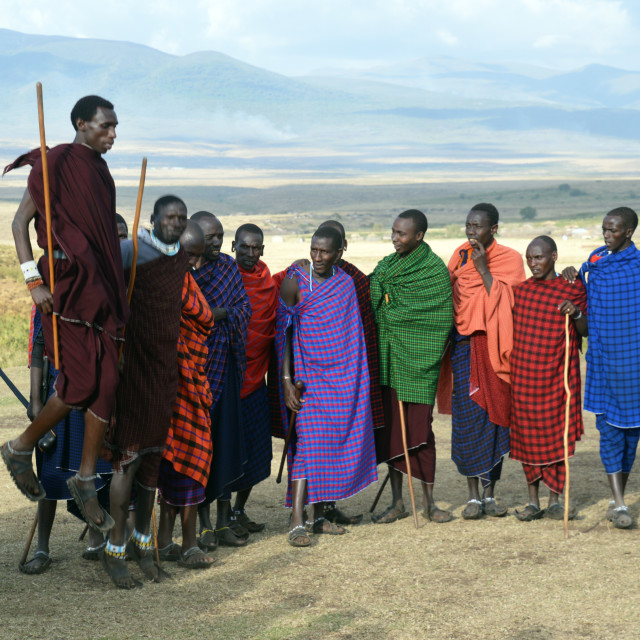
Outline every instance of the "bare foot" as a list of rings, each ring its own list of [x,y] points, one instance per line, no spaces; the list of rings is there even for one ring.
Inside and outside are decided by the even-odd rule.
[[[157,583],[163,581],[171,576],[159,566],[155,560],[155,549],[140,550],[135,543],[131,546],[134,559],[146,577],[150,580]]]
[[[117,558],[104,553],[103,553],[101,558],[103,566],[114,584],[119,588],[124,589],[132,589],[142,587],[142,583],[132,578],[128,571],[126,561],[122,558]]]

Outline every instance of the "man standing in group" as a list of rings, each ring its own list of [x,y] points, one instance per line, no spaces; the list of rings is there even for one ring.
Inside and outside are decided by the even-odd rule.
[[[254,224],[243,224],[236,232],[232,247],[236,254],[236,261],[251,308],[251,316],[247,331],[246,353],[247,365],[240,396],[241,400],[242,423],[247,459],[244,476],[230,488],[237,492],[231,520],[240,524],[251,533],[263,530],[265,525],[252,521],[245,512],[245,506],[253,487],[270,475],[272,454],[270,413],[265,377],[272,353],[275,336],[276,313],[279,289],[266,264],[260,259],[264,251],[264,238],[262,230]]]
[[[132,536],[131,552],[147,579],[158,581],[165,576],[155,562],[150,532],[151,517],[162,456],[171,422],[178,384],[178,362],[177,345],[180,327],[183,285],[188,266],[187,255],[178,242],[187,222],[186,204],[176,196],[168,195],[156,200],[151,218],[153,229],[140,231],[135,281],[131,301],[131,317],[126,328],[126,340],[123,354],[121,383],[118,387],[114,419],[107,434],[106,444],[112,455],[113,471],[110,494],[111,513],[115,523],[104,551],[103,562],[105,569],[117,587],[127,589],[136,588],[140,584],[130,576],[126,564],[126,543],[125,532],[133,483],[136,482],[135,526]],[[133,258],[133,241],[127,240],[122,242],[122,255],[125,271],[130,271]]]
[[[289,488],[286,505],[293,507],[289,540],[291,546],[304,547],[311,545],[310,534],[344,534],[345,530],[325,519],[325,504],[347,498],[362,490],[377,479],[370,399],[370,386],[364,335],[353,280],[335,266],[341,254],[342,241],[340,232],[325,225],[316,231],[311,241],[311,263],[307,272],[295,263],[282,283],[276,339],[284,405],[297,414],[295,428],[296,440],[290,445],[288,463]],[[305,504],[313,505],[314,515],[306,530],[303,516]],[[302,400],[297,398],[294,384],[301,381],[304,388]]]
[[[214,550],[218,544],[235,547],[247,544],[246,529],[230,519],[231,486],[243,476],[247,459],[241,417],[241,403],[240,398],[246,367],[246,350],[247,328],[251,314],[251,306],[243,285],[242,278],[235,260],[220,251],[224,235],[222,224],[213,214],[200,210],[191,217],[201,228],[205,237],[204,262],[193,274],[213,312],[214,326],[207,340],[208,354],[206,370],[212,393],[212,431],[213,459],[206,492],[206,500],[199,509],[200,527],[200,546],[206,550]],[[210,503],[217,500],[217,511],[215,532],[210,519]]]
[[[626,484],[635,459],[640,432],[640,294],[640,252],[631,240],[638,223],[637,213],[626,206],[612,209],[604,218],[602,228],[605,245],[594,251],[578,272],[572,267],[565,268],[562,275],[571,283],[578,277],[586,284],[589,310],[589,342],[586,357],[585,409],[596,414],[596,425],[600,433],[600,455],[607,474],[613,497],[607,515],[615,527],[625,529],[632,526],[633,520],[624,500]]]
[[[377,459],[388,463],[392,492],[392,503],[381,515],[373,517],[375,523],[391,523],[408,516],[402,497],[402,474],[407,472],[402,436],[400,402],[403,406],[412,476],[422,481],[424,517],[435,522],[449,522],[452,514],[437,507],[433,497],[436,460],[435,438],[432,430],[433,408],[442,358],[452,322],[451,284],[448,271],[443,262],[423,240],[428,227],[426,216],[419,210],[411,209],[400,214],[393,223],[392,240],[395,252],[378,263],[370,279],[371,299],[377,325],[380,356],[380,382],[382,386],[385,412],[385,428],[376,430]]]
[[[514,290],[524,279],[523,260],[518,252],[497,243],[494,237],[498,229],[499,213],[493,204],[481,203],[474,206],[467,216],[466,227],[467,242],[455,250],[448,264],[453,286],[454,324],[447,366],[443,366],[438,394],[439,411],[452,414],[452,458],[461,474],[467,477],[468,502],[462,514],[464,519],[478,519],[484,514],[495,517],[506,516],[507,510],[496,503],[493,489],[500,477],[503,457],[509,452],[510,398],[510,358],[513,342],[513,318]],[[478,479],[482,482],[483,494],[479,494]],[[451,373],[453,373],[453,395],[451,388]]]
[[[68,480],[69,489],[89,525],[101,531],[108,531],[114,522],[98,503],[95,484],[95,472],[98,455],[112,410],[118,381],[118,345],[129,313],[116,220],[114,183],[108,168],[101,156],[111,149],[116,137],[117,118],[112,103],[97,96],[86,96],[77,102],[71,113],[71,122],[76,132],[74,143],[57,146],[47,153],[53,238],[55,293],[51,293],[48,257],[44,256],[36,267],[29,237],[29,224],[34,218],[38,246],[47,249],[42,161],[38,149],[17,159],[6,171],[27,164],[33,165],[26,190],[12,225],[17,252],[28,288],[41,315],[47,354],[54,355],[53,312],[57,316],[60,361],[55,390],[40,413],[20,436],[2,446],[2,456],[18,488],[32,501],[45,498],[45,491],[33,473],[31,462],[32,452],[39,439],[75,408],[86,409],[84,443],[78,474]]]
[[[564,442],[566,394],[564,385],[566,339],[565,330],[565,316],[569,314],[569,366],[567,377],[571,392],[568,439],[570,456],[575,452],[575,444],[584,432],[581,407],[579,350],[582,336],[587,332],[586,306],[587,300],[585,288],[580,280],[570,283],[556,273],[557,247],[553,239],[547,236],[539,236],[530,243],[526,251],[526,261],[533,275],[516,289],[513,313],[514,339],[511,357],[511,399],[510,458],[522,462],[529,492],[529,504],[521,511],[516,511],[516,517],[522,521],[531,521],[545,516],[554,519],[562,519],[565,511],[559,501],[565,485]],[[539,491],[540,479],[550,488],[548,508],[544,510],[540,509]]]

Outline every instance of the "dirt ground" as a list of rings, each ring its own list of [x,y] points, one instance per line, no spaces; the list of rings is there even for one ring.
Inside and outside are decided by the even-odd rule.
[[[570,524],[570,539],[564,540],[562,523],[545,519],[530,523],[518,522],[512,511],[526,503],[526,486],[520,465],[507,460],[496,496],[510,509],[507,518],[467,522],[460,515],[466,499],[465,483],[450,460],[450,420],[439,416],[435,423],[438,457],[436,496],[441,507],[453,509],[456,518],[449,524],[434,524],[421,517],[418,531],[410,518],[388,525],[372,525],[367,514],[379,485],[375,485],[343,504],[345,511],[366,513],[363,523],[341,537],[315,536],[311,549],[294,549],[286,543],[288,515],[283,506],[285,487],[274,482],[282,442],[274,440],[273,475],[255,489],[248,507],[253,519],[268,523],[265,532],[252,536],[249,546],[241,550],[218,549],[215,567],[199,573],[168,565],[172,578],[163,584],[148,584],[133,592],[116,591],[99,565],[82,559],[81,523],[60,507],[52,538],[52,568],[41,576],[24,576],[16,569],[36,507],[20,495],[3,467],[0,476],[0,639],[33,639],[212,639],[307,640],[330,638],[565,640],[636,639],[640,625],[638,574],[640,567],[639,530],[617,531],[604,518],[610,493],[598,454],[598,439],[592,415],[586,414],[586,434],[571,465],[571,501],[579,510],[578,518]],[[0,440],[14,437],[26,422],[23,411],[4,386],[0,390]],[[634,519],[640,516],[640,489],[636,476],[630,476],[628,500]],[[7,371],[24,392],[28,388],[25,368]],[[377,510],[387,505],[390,493],[387,487]],[[379,467],[380,483],[387,471]],[[137,566],[130,569],[139,578]]]

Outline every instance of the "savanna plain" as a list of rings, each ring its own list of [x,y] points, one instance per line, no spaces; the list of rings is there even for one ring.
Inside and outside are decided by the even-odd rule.
[[[434,427],[438,453],[435,495],[440,507],[453,510],[455,518],[448,524],[435,524],[421,517],[417,531],[410,518],[388,525],[372,525],[368,511],[387,470],[379,466],[379,482],[340,505],[350,513],[365,513],[363,523],[352,527],[344,537],[314,536],[311,549],[294,549],[287,544],[288,514],[283,505],[286,485],[274,483],[283,441],[273,439],[273,475],[254,490],[247,508],[251,518],[268,524],[243,550],[217,549],[214,567],[198,573],[167,564],[172,579],[127,593],[115,590],[99,564],[81,559],[84,544],[77,540],[84,526],[60,507],[51,540],[52,567],[42,576],[21,575],[17,567],[36,508],[22,497],[3,468],[0,472],[0,639],[189,639],[196,638],[281,640],[381,638],[547,640],[582,639],[588,640],[633,639],[639,636],[640,615],[638,611],[640,552],[638,529],[616,531],[605,517],[610,492],[598,455],[598,436],[592,414],[585,413],[585,434],[571,463],[570,502],[579,510],[565,541],[562,523],[546,519],[521,524],[512,514],[527,503],[527,489],[520,464],[507,460],[497,490],[498,500],[510,508],[504,519],[463,520],[460,515],[466,501],[466,483],[450,460],[450,417],[436,414]],[[592,249],[602,244],[599,229],[603,214],[615,205],[634,205],[637,181],[570,186],[582,193],[573,196],[559,184],[473,184],[434,188],[430,197],[401,197],[401,190],[376,199],[377,207],[368,207],[356,193],[325,206],[319,194],[312,209],[301,205],[235,210],[229,202],[220,204],[226,234],[223,251],[229,252],[233,232],[240,223],[252,221],[266,229],[265,260],[274,272],[308,253],[308,241],[315,226],[328,217],[342,219],[350,243],[345,257],[367,274],[392,248],[387,236],[395,213],[413,206],[424,209],[433,224],[426,239],[445,262],[464,238],[463,221],[473,201],[489,200],[507,213],[498,240],[523,252],[533,236],[550,232],[559,244],[559,267],[581,263]],[[10,222],[18,201],[0,197],[0,364],[26,396],[28,391],[27,347],[29,303],[11,241]],[[28,423],[23,407],[0,382],[0,434],[2,441],[14,437]],[[628,488],[628,503],[635,520],[640,516],[640,484],[632,473]],[[207,207],[203,189],[181,192],[191,211]],[[525,223],[517,213],[527,204],[538,209],[536,218]],[[128,221],[133,220],[133,188],[121,208]],[[377,508],[378,513],[390,502],[388,487]],[[143,212],[150,209],[154,198],[146,193]],[[156,193],[173,191],[159,184]],[[419,511],[421,490],[415,482]],[[410,499],[405,481],[405,504]]]

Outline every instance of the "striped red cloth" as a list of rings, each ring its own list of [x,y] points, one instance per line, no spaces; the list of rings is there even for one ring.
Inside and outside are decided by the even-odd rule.
[[[514,313],[514,346],[511,358],[512,390],[511,458],[530,465],[547,465],[564,459],[563,443],[566,395],[564,387],[565,331],[565,315],[558,313],[558,305],[565,300],[569,300],[586,314],[587,297],[584,285],[580,280],[570,283],[560,276],[552,280],[543,281],[530,278],[516,289]],[[574,322],[570,319],[570,356],[569,383],[571,391],[569,445],[570,456],[574,453],[575,443],[584,432],[581,407],[579,350],[580,340]]]
[[[260,260],[251,272],[246,271],[238,264],[243,283],[251,305],[251,314],[247,331],[246,354],[247,362],[245,375],[240,398],[245,398],[259,389],[263,385],[268,367],[275,335],[275,328],[277,304],[279,292],[279,287],[271,275],[267,265]]]
[[[205,487],[208,480],[212,457],[212,451],[210,409],[212,404],[212,395],[205,371],[207,356],[206,338],[214,324],[212,311],[192,275],[188,272],[185,276],[182,295],[182,307],[178,345],[178,366],[179,372],[178,387],[171,425],[162,457],[169,462],[178,473],[189,477]]]

